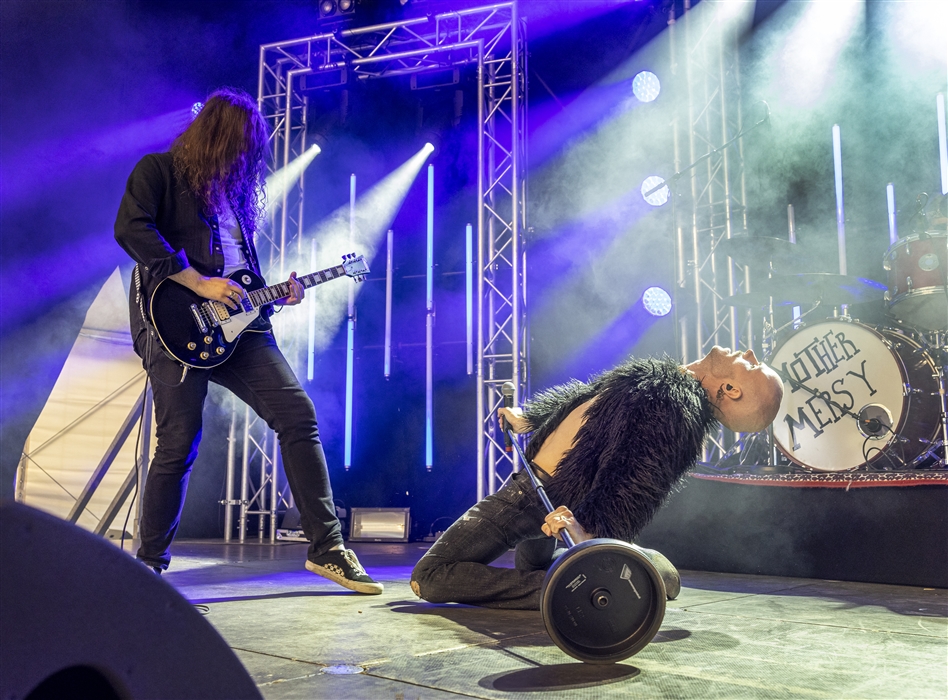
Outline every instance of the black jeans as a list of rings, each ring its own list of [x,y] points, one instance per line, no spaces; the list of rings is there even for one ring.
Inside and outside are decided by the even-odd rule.
[[[521,471],[513,475],[499,491],[487,497],[471,508],[442,535],[416,565],[412,573],[412,580],[421,598],[434,603],[455,602],[498,608],[539,610],[540,592],[546,571],[553,561],[556,540],[543,534],[541,529],[546,513],[527,474]],[[513,547],[516,547],[515,568],[492,567],[488,565]]]
[[[157,447],[148,472],[144,494],[139,559],[152,566],[167,568],[170,558],[169,548],[178,528],[192,466],[196,458],[202,431],[202,415],[209,382],[214,382],[230,390],[260,416],[276,434],[279,440],[284,469],[300,515],[302,529],[310,541],[309,558],[313,558],[344,542],[335,512],[327,465],[319,437],[314,406],[279,349],[271,333],[246,332],[242,335],[231,357],[221,365],[209,370],[190,370],[180,384],[182,369],[162,352],[155,341],[143,334],[139,339],[138,353],[145,357],[145,365],[151,379],[155,407]]]

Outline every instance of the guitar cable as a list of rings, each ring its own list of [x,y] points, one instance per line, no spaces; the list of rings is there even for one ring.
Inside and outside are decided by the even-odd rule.
[[[140,478],[140,466],[139,464],[145,414],[145,409],[148,402],[143,400],[136,435],[135,447],[133,460],[134,464],[135,478],[132,492],[122,529],[120,544],[120,549],[124,552],[124,544],[131,511],[137,497]],[[149,383],[149,376],[146,370],[143,393],[147,392]]]

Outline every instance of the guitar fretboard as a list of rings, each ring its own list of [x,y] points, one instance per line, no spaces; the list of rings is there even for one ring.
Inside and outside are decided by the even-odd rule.
[[[291,292],[289,282],[280,283],[249,292],[248,297],[255,308],[289,297]],[[333,267],[296,278],[305,289],[346,275],[344,265]]]

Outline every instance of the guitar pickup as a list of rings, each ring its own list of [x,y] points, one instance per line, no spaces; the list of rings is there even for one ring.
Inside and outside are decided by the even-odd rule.
[[[194,320],[196,324],[202,333],[207,333],[208,327],[204,321],[201,314],[197,304],[191,304],[190,309]]]
[[[221,302],[211,302],[207,305],[210,310],[209,316],[212,324],[216,327],[230,323],[232,321],[230,308]]]

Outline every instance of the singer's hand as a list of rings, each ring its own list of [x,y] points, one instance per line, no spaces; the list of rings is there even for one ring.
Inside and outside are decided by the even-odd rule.
[[[497,410],[499,415],[510,429],[517,434],[527,431],[529,426],[527,419],[523,415],[522,409],[518,407],[507,408],[502,407]]]
[[[566,506],[560,506],[545,517],[545,521],[541,529],[545,535],[562,539],[559,533],[565,528],[572,537],[574,544],[595,538],[593,534],[587,533],[571,512]]]

